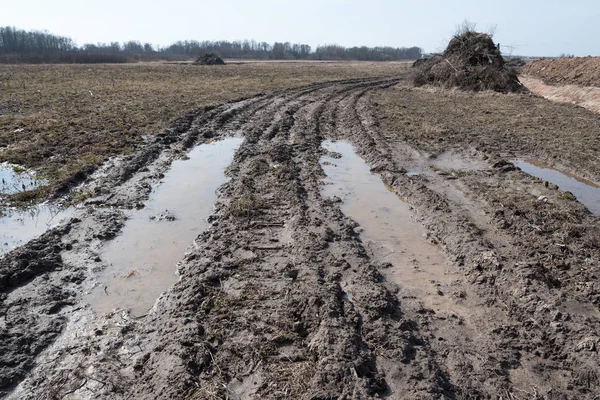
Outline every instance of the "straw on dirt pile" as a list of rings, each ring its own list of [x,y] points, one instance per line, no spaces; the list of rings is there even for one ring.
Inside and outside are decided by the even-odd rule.
[[[199,57],[195,62],[195,64],[206,65],[224,65],[225,63],[217,54],[213,53],[205,53],[205,54]]]
[[[468,31],[455,35],[442,55],[436,55],[428,59],[419,60],[413,64],[413,83],[417,86],[429,84],[450,88],[457,88],[474,91],[491,90],[502,92],[520,92],[526,90],[518,80],[516,71],[505,63],[499,49],[493,41],[489,34]]]

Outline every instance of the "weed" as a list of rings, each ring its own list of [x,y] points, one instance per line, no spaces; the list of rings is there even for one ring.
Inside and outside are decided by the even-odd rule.
[[[82,191],[76,193],[71,196],[71,200],[66,203],[65,206],[74,206],[81,203],[90,198],[93,197],[93,193],[90,191]]]
[[[562,192],[556,197],[559,199],[569,201],[574,201],[576,200],[576,196],[575,196],[570,192]]]
[[[38,199],[46,197],[49,193],[49,186],[41,186],[30,190],[20,191],[12,194],[8,196],[9,201],[15,206],[19,207],[25,205],[30,204]]]
[[[232,202],[230,206],[230,211],[231,215],[238,217],[249,217],[257,214],[261,206],[260,200],[255,196],[251,194],[246,194],[239,197]]]
[[[139,276],[140,275],[138,271],[136,270],[131,270],[128,274],[121,276],[121,278],[128,279],[135,276]]]

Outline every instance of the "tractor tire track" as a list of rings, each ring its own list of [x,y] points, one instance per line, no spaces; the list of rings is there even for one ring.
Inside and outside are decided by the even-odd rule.
[[[30,335],[50,325],[54,329],[34,351],[25,352],[15,344],[0,345],[5,354],[25,360],[16,373],[0,383],[0,390],[13,391],[10,398],[131,398],[241,399],[260,398],[286,399],[451,398],[519,398],[522,389],[513,384],[514,371],[536,358],[526,346],[510,350],[506,332],[522,324],[496,303],[494,292],[469,283],[469,270],[460,266],[477,262],[480,269],[491,269],[510,252],[481,238],[470,217],[441,192],[407,177],[404,173],[416,151],[406,146],[396,146],[381,132],[371,112],[369,94],[398,84],[397,77],[320,83],[301,88],[278,91],[189,113],[134,156],[104,168],[90,185],[96,195],[80,215],[46,240],[47,247],[63,256],[64,267],[46,266],[12,281],[13,288],[1,297],[5,321],[13,320],[13,333],[20,328]],[[210,227],[200,235],[179,264],[180,281],[160,297],[149,315],[135,321],[125,313],[95,316],[80,301],[81,281],[93,281],[99,247],[118,233],[123,221],[118,211],[107,207],[134,207],[145,200],[161,172],[196,143],[233,135],[245,137],[228,170],[229,181],[221,187]],[[347,139],[387,184],[414,207],[415,215],[442,246],[457,270],[458,288],[469,294],[469,305],[480,307],[470,315],[454,317],[432,313],[417,299],[402,297],[403,285],[385,279],[385,261],[362,242],[354,221],[343,214],[338,203],[321,195],[323,172],[319,160],[324,153],[321,144],[325,139]],[[61,282],[78,270],[80,281],[62,287],[60,301],[53,294],[31,294],[47,282]],[[65,303],[53,316],[36,322],[33,316],[41,306],[58,301]],[[3,270],[13,271],[18,255],[33,249],[28,245],[2,259]],[[553,391],[544,376],[530,384]],[[9,318],[10,310],[31,316],[26,321]],[[16,307],[30,297],[39,308]],[[71,243],[74,237],[81,244],[55,249],[54,243]],[[554,361],[548,367],[563,371],[566,365]],[[592,375],[587,385],[596,384]]]

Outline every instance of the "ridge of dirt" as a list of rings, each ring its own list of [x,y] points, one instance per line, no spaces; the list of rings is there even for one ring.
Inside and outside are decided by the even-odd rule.
[[[549,100],[557,102],[574,104],[595,112],[600,114],[600,87],[583,86],[576,84],[564,84],[556,85],[544,83],[542,79],[529,76],[521,76],[520,78],[523,84],[533,93]]]
[[[439,100],[455,104],[441,106],[424,90],[389,89],[407,77],[340,81],[275,92],[225,104],[185,116],[177,127],[137,154],[100,170],[89,188],[96,194],[69,224],[68,232],[47,234],[47,249],[61,241],[65,247],[59,253],[64,267],[21,278],[1,299],[1,329],[10,324],[11,334],[23,330],[36,349],[6,345],[7,359],[23,359],[21,369],[0,388],[11,398],[127,398],[246,399],[256,397],[280,399],[387,398],[479,398],[594,399],[600,392],[597,370],[600,291],[595,285],[600,257],[598,221],[578,203],[561,198],[562,191],[529,176],[495,156],[515,151],[517,144],[492,131],[467,136],[452,118],[456,105],[473,104],[485,116],[482,99],[461,94]],[[89,287],[103,262],[98,256],[102,243],[116,233],[123,221],[116,207],[134,207],[143,201],[171,160],[184,154],[188,147],[207,138],[238,134],[245,138],[227,171],[230,180],[221,187],[210,225],[178,263],[180,280],[160,298],[146,317],[134,320],[123,310],[98,317],[79,300],[84,287]],[[429,241],[437,244],[452,261],[452,283],[440,284],[438,294],[457,306],[457,312],[434,312],[400,282],[385,279],[391,266],[361,240],[359,225],[343,214],[335,198],[322,197],[321,142],[326,139],[347,139],[389,187],[411,206],[415,217],[427,230]],[[542,117],[555,113],[572,121],[571,108],[524,95],[485,97],[502,105],[515,101],[534,104]],[[481,168],[458,170],[440,165],[409,176],[405,172],[426,167],[451,149],[457,157],[471,157]],[[67,280],[60,288],[67,303],[57,313],[35,313],[57,296],[40,291]],[[523,136],[521,154],[558,154],[553,142],[539,150]],[[595,165],[568,153],[559,158],[596,175]],[[399,129],[398,119],[410,122],[410,127]],[[433,120],[450,128],[431,129]],[[379,90],[374,111],[370,95]],[[382,109],[383,98],[392,95],[393,99]],[[77,272],[82,280],[64,278]],[[36,332],[50,332],[36,341]],[[34,250],[31,243],[19,251]],[[17,260],[15,251],[6,260]]]
[[[522,75],[528,75],[543,79],[546,83],[557,84],[576,84],[584,86],[593,86],[600,87],[600,57],[591,57],[567,57],[536,59],[526,65],[522,71]]]

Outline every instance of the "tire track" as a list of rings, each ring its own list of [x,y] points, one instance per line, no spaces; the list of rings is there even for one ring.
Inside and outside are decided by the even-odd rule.
[[[362,243],[354,222],[343,214],[338,204],[321,195],[323,172],[319,163],[322,140],[347,138],[382,178],[413,205],[417,215],[450,256],[464,254],[473,259],[489,247],[468,222],[470,218],[455,211],[449,199],[421,184],[415,184],[402,173],[411,150],[394,148],[379,131],[377,122],[370,113],[369,93],[395,85],[399,79],[383,78],[322,83],[295,89],[277,91],[196,111],[181,119],[153,144],[98,178],[94,184],[97,196],[90,204],[106,206],[134,206],[146,198],[151,186],[144,187],[190,147],[207,139],[243,134],[244,140],[228,170],[230,180],[221,187],[209,229],[202,233],[179,264],[180,281],[159,298],[149,316],[135,321],[125,313],[96,317],[78,299],[76,288],[73,305],[65,308],[52,320],[62,328],[44,344],[56,341],[49,349],[30,354],[30,364],[22,369],[19,381],[37,356],[36,365],[11,398],[127,398],[246,399],[259,397],[277,399],[408,398],[510,398],[515,392],[510,375],[522,356],[514,351],[501,351],[508,345],[503,336],[491,332],[511,318],[488,303],[482,310],[493,310],[494,319],[482,331],[462,320],[433,315],[416,299],[402,298],[402,289],[382,276],[383,261]],[[82,244],[102,229],[117,233],[119,220],[115,211],[87,210],[57,241],[77,237]],[[83,252],[78,265],[66,265],[62,271],[49,271],[51,281],[62,279],[68,271],[84,268],[92,277],[97,254],[76,246],[70,251]],[[36,279],[20,283],[22,292],[35,289]],[[477,260],[483,265],[494,264],[495,258]],[[23,297],[2,300],[15,305]],[[94,242],[99,248],[105,237]]]

